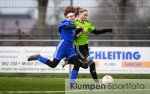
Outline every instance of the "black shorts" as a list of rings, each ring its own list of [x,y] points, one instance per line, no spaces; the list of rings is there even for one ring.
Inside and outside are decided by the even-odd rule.
[[[86,45],[76,46],[75,44],[75,50],[78,55],[79,59],[81,60],[85,60],[89,55],[89,53],[88,44],[84,44]]]

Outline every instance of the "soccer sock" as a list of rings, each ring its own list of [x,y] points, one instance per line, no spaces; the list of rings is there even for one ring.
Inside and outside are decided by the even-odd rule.
[[[73,84],[74,83],[76,78],[77,78],[78,74],[78,71],[73,69],[71,74],[70,83],[71,84]]]
[[[37,56],[36,59],[45,64],[48,59],[44,57],[40,56]]]
[[[76,77],[77,79],[79,69],[80,67],[80,63],[81,63],[78,58],[79,57],[75,56],[72,57],[67,61],[75,63],[74,64],[74,69],[73,67],[70,79],[70,84],[71,86],[74,82],[75,84]]]
[[[54,58],[53,61],[52,61],[48,59],[47,60],[45,64],[52,68],[55,68],[59,63],[61,61]]]
[[[92,63],[90,66],[90,72],[92,76],[92,77],[96,83],[100,83],[99,82],[96,71],[95,67],[95,63]]]

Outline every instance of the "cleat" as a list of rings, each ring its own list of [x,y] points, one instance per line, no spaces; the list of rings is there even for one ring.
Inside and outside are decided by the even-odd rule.
[[[64,62],[62,64],[63,69],[68,63],[69,62],[65,59],[63,60]]]
[[[95,83],[95,85],[100,85],[101,87],[101,81],[100,83],[98,79],[94,79]]]
[[[37,56],[40,56],[40,54],[36,54],[38,55],[33,55],[29,57],[28,56],[28,61],[37,60]]]
[[[98,82],[94,84],[96,85],[94,86],[102,86],[102,84]]]

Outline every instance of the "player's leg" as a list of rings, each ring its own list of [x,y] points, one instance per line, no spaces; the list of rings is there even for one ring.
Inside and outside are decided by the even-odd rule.
[[[99,83],[98,77],[96,71],[95,62],[93,62],[90,66],[90,73],[92,77],[96,83]]]
[[[66,58],[68,62],[72,62],[70,63],[74,64],[74,66],[71,73],[70,84],[74,83],[76,78],[77,78],[79,69],[80,67],[81,62],[80,62],[76,52],[75,51],[73,47],[71,48],[67,51],[67,53]]]
[[[67,64],[75,64],[72,62],[70,62],[65,58],[63,61],[62,67],[64,68]],[[88,65],[82,63],[81,59],[80,62],[80,67],[84,68],[85,69],[89,68],[88,67]]]
[[[88,63],[87,65],[88,60],[87,62],[86,59],[89,55],[88,52],[88,47],[87,49],[86,45],[82,45],[84,46],[75,46],[75,51],[77,52],[78,56],[82,63],[81,66],[82,68],[87,69],[88,67]]]
[[[81,46],[75,46],[75,49],[81,59],[84,63],[85,64],[87,65],[85,66],[90,66],[90,73],[92,77],[96,83],[99,83],[98,77],[96,71],[95,63],[91,57],[90,58],[89,53],[88,44]]]
[[[88,49],[85,50],[80,50],[80,49],[85,49],[86,48],[81,46],[79,47],[79,46],[75,46],[75,50],[78,56],[80,61],[81,60],[80,67],[82,67],[82,68],[87,69],[88,68],[88,65],[84,63],[84,65],[82,61],[84,61],[84,60],[88,55],[86,54],[88,51],[87,51]],[[67,59],[64,59],[64,63],[62,64],[62,67],[65,67],[65,65],[67,65],[67,64],[74,64],[73,62],[70,62]],[[85,53],[85,54],[82,54]],[[87,55],[87,56],[84,55]],[[86,51],[86,52],[85,51]]]
[[[28,57],[28,61],[38,60],[39,61],[45,64],[47,61],[48,60],[50,60],[44,57],[39,54],[36,55],[32,55]]]
[[[81,61],[80,63],[79,59],[77,55],[72,57],[67,61],[74,63],[72,64],[74,64],[74,66],[72,70],[70,80],[70,84],[76,83],[75,82],[75,81],[78,75],[79,67],[80,69],[80,65]]]
[[[43,63],[44,64],[48,65],[49,67],[54,68],[57,66],[60,61],[59,59],[54,58],[52,62],[51,60],[44,57],[40,55],[33,55],[29,57],[28,60],[28,61],[37,60]]]
[[[28,61],[37,60],[47,65],[52,68],[55,68],[57,66],[61,59],[65,57],[66,53],[67,52],[61,49],[57,48],[57,50],[55,52],[53,61],[51,61],[51,60],[44,57],[40,55],[33,55],[28,58]]]

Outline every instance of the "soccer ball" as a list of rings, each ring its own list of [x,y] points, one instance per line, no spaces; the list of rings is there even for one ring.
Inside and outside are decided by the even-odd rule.
[[[102,84],[106,85],[114,83],[113,82],[113,78],[109,75],[105,75],[102,79]]]

